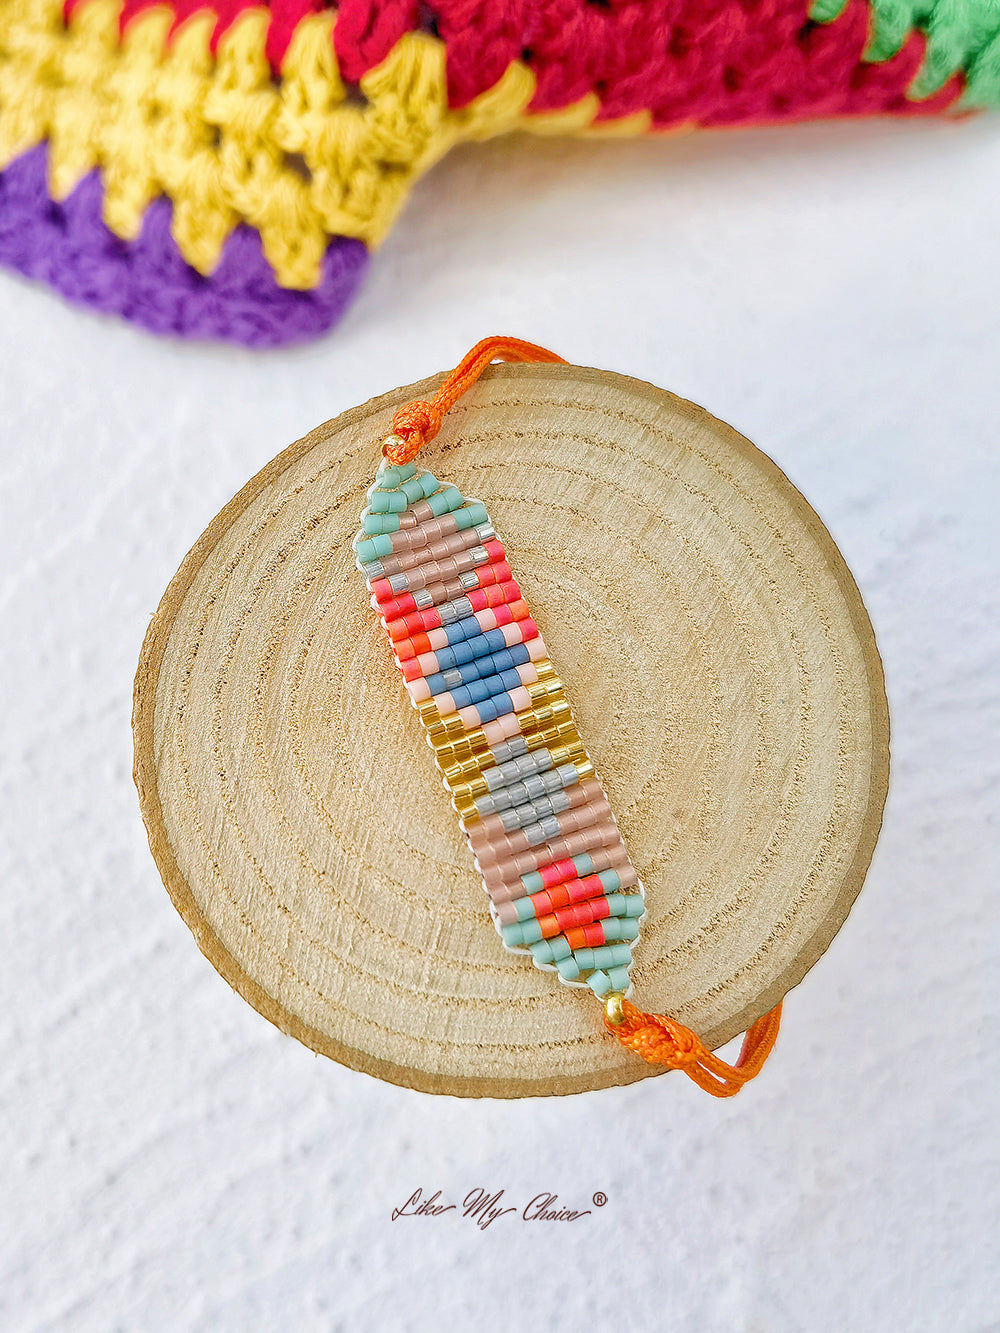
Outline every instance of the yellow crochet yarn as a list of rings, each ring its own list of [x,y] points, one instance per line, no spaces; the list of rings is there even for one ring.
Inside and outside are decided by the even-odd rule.
[[[601,107],[595,94],[557,112],[526,116],[536,78],[525,64],[513,61],[495,86],[458,111],[448,107],[444,43],[423,32],[404,34],[385,61],[361,77],[364,104],[349,99],[338,69],[332,40],[333,14],[310,15],[299,23],[283,60],[280,83],[273,81],[265,52],[268,11],[247,10],[225,31],[213,56],[209,44],[216,16],[206,11],[191,18],[166,42],[173,14],[167,7],[142,11],[119,38],[119,0],[87,0],[64,25],[62,0],[31,0],[0,6],[0,167],[48,138],[51,196],[62,201],[95,166],[102,169],[105,223],[121,239],[135,239],[150,200],[163,192],[173,200],[173,236],[185,260],[204,275],[212,272],[229,232],[242,218],[259,231],[265,255],[282,286],[306,289],[315,286],[329,236],[347,236],[375,246],[386,236],[414,181],[459,141],[483,139],[516,128],[557,134],[586,131]],[[649,126],[648,112],[600,126],[599,133],[643,133]]]

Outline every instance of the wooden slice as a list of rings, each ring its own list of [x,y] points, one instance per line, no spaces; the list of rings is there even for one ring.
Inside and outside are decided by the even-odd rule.
[[[881,663],[858,589],[821,521],[775,465],[730,427],[661,389],[610,373],[570,366],[493,367],[450,413],[424,461],[438,477],[485,501],[571,700],[575,717],[645,887],[648,910],[632,973],[638,1006],[677,1017],[715,1048],[743,1030],[800,980],[831,942],[861,886],[879,830],[888,777],[888,722]],[[182,563],[148,629],[135,684],[136,780],[154,857],[175,904],[213,965],[265,1017],[318,1052],[381,1078],[429,1092],[498,1097],[561,1094],[630,1082],[657,1072],[605,1034],[599,1002],[502,950],[469,852],[353,559],[351,543],[394,408],[437,387],[438,378],[389,393],[328,423],[277,456],[224,508]]]

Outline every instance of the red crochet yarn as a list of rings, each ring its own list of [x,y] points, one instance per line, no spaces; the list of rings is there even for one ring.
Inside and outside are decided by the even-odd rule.
[[[557,111],[595,92],[601,104],[598,122],[649,110],[655,127],[666,128],[689,123],[717,126],[884,112],[924,115],[939,112],[958,97],[962,84],[957,74],[932,98],[915,102],[904,96],[922,61],[926,39],[916,30],[893,58],[869,64],[862,60],[869,34],[870,7],[866,0],[852,0],[836,22],[821,25],[809,20],[807,0],[435,0],[433,7],[410,0],[341,0],[333,39],[343,77],[351,83],[387,58],[402,35],[420,28],[434,32],[446,44],[449,104],[460,108],[497,83],[514,60],[527,62],[538,80],[531,111]],[[267,55],[276,73],[296,27],[304,15],[335,7],[321,0],[271,0]],[[213,43],[254,0],[217,0],[210,6],[218,16]],[[173,0],[175,27],[206,7],[203,0]],[[139,12],[163,0],[125,0],[122,25]]]

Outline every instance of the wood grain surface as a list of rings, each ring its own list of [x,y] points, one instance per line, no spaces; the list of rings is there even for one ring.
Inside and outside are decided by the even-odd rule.
[[[645,887],[648,913],[632,971],[637,1005],[676,1016],[717,1048],[781,999],[828,947],[861,887],[877,837],[888,783],[888,719],[882,672],[870,624],[853,579],[821,521],[775,465],[733,429],[672,394],[623,376],[572,366],[494,366],[452,411],[420,462],[486,504],[572,703],[575,718]],[[208,958],[237,991],[287,1034],[357,1070],[428,1092],[497,1097],[562,1094],[630,1082],[656,1072],[604,1033],[599,1002],[502,950],[471,858],[350,550],[394,408],[437,387],[438,378],[393,391],[326,424],[276,457],[218,515],[180,566],[149,626],[134,687],[135,776],[153,854],[172,899]]]

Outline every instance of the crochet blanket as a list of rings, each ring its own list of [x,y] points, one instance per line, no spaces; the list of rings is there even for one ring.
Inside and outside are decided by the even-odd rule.
[[[0,0],[0,262],[50,284],[71,299],[134,320],[158,332],[267,346],[313,337],[333,325],[357,292],[373,251],[389,231],[415,180],[455,144],[521,129],[541,134],[631,135],[696,126],[730,126],[869,114],[928,115],[1000,104],[1000,0],[628,0],[344,0],[335,8],[318,0],[212,0],[123,0]]]

